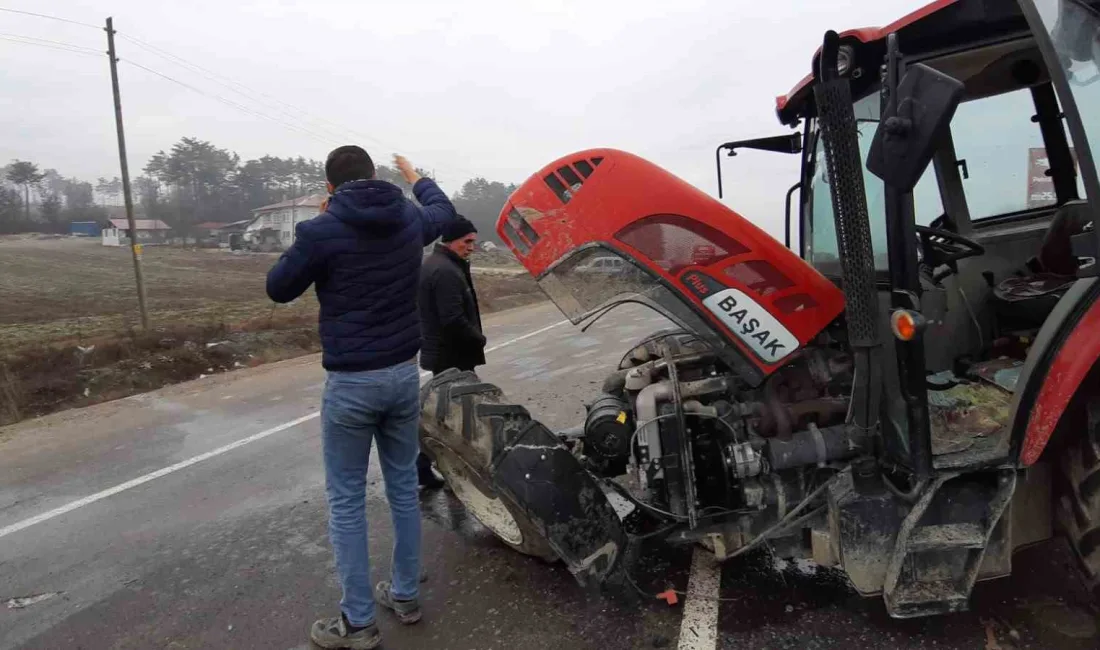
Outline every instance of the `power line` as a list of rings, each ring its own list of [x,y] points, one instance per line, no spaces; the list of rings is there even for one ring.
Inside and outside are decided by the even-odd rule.
[[[164,59],[203,75],[208,75],[207,79],[219,84],[255,102],[261,102],[256,97],[279,104],[300,114],[312,122],[310,128],[321,128],[330,133],[338,133],[342,138],[345,133],[357,136],[393,151],[399,151],[400,148],[354,129],[320,116],[263,92],[252,88],[234,79],[208,69],[138,38],[119,32],[120,37]],[[450,169],[475,177],[480,176],[476,172],[458,167],[451,167]],[[281,110],[279,112],[296,121],[309,121]],[[317,126],[318,122],[334,127],[339,131]],[[209,77],[217,78],[225,81],[218,81]]]
[[[28,37],[23,37],[15,35],[0,34],[0,39],[9,42],[48,48],[57,51],[67,52],[77,54],[95,56],[103,56],[103,53],[89,48],[84,48],[61,43],[55,45],[53,41],[45,41],[45,39],[38,39],[28,40]]]
[[[329,144],[338,143],[338,140],[303,127],[289,123],[215,94],[207,92],[197,87],[135,62],[121,59],[120,62],[133,66],[202,95],[220,102],[250,115],[266,119]]]
[[[19,34],[5,33],[0,32],[0,36],[6,37],[10,39],[18,39],[35,42],[39,44],[46,44],[68,48],[77,51],[82,51],[98,55],[104,55],[102,51],[84,46],[53,40],[27,36]]]
[[[0,7],[0,11],[5,12],[30,16],[52,20],[60,22],[82,26],[98,30],[102,29],[102,27],[96,25],[59,17],[33,12]]]
[[[359,132],[325,118],[314,115],[303,109],[258,90],[252,88],[236,80],[206,68],[135,37],[120,32],[121,37],[147,50],[154,54],[177,64],[223,80],[229,84],[266,100],[277,103],[313,120],[334,126],[344,132],[353,134],[382,146],[393,149],[392,145],[373,137]],[[245,94],[238,90],[234,90],[240,94]]]
[[[127,60],[120,59],[120,61],[143,70],[188,89],[199,94],[215,100],[248,114],[270,120],[285,127],[313,137],[319,140],[330,144],[339,141],[335,139],[294,124],[289,123],[223,97],[206,91],[140,64]]]
[[[196,87],[137,63],[128,60],[124,62],[187,88],[192,91],[214,99],[251,115],[271,120],[283,126],[319,139],[324,142],[329,143],[339,142],[343,140],[335,137],[330,134],[321,134],[309,129],[283,121],[261,112],[219,96],[204,91]],[[52,40],[7,33],[0,33],[0,39],[16,43],[46,47],[60,51],[99,56],[104,53],[92,48]],[[42,15],[41,17],[52,18]],[[149,45],[150,50],[154,47]]]
[[[265,99],[284,105],[290,106],[276,98],[267,96],[260,92],[252,90],[241,84],[162,50],[137,39],[120,33],[119,36],[151,53],[190,70],[203,78],[243,97],[250,101],[263,104]],[[276,107],[271,107],[288,118],[297,122],[302,121],[301,117]],[[317,130],[324,130],[328,136],[337,136],[336,139],[343,139],[343,134],[322,127]],[[246,93],[235,86],[245,89]],[[311,124],[312,128],[318,128]]]
[[[342,142],[345,132],[394,151],[398,148],[377,138],[312,113],[278,98],[254,89],[236,80],[198,65],[138,38],[123,33],[115,32],[121,37],[153,54],[185,68],[254,102],[265,103],[258,98],[278,104],[298,114],[293,114],[281,108],[270,107],[297,123],[306,124],[310,128],[287,122],[220,96],[205,92],[198,88],[152,69],[130,61],[125,62],[249,114],[267,119],[288,128],[304,133],[327,143]],[[102,52],[93,49],[71,44],[11,34],[0,34],[0,40],[43,47],[80,54],[100,56]],[[100,30],[99,26],[71,19],[28,11],[0,7],[0,12],[4,12],[35,17]],[[475,177],[478,173],[455,166],[453,170]],[[323,128],[319,123],[330,125]]]

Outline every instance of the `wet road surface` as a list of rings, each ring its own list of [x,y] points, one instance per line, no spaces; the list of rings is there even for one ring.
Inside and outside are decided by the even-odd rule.
[[[324,375],[314,357],[204,379],[108,404],[60,414],[0,430],[0,648],[309,648],[307,629],[315,617],[335,614],[339,596],[327,539],[317,409]],[[563,567],[526,558],[497,543],[446,491],[423,494],[426,581],[421,592],[426,621],[411,628],[381,616],[386,648],[598,648],[608,650],[635,648],[1098,648],[1096,619],[1066,550],[1058,543],[1045,543],[1016,555],[1014,577],[978,586],[971,613],[911,621],[889,620],[880,601],[859,599],[834,573],[774,560],[765,549],[712,570],[722,603],[691,601],[686,606],[703,618],[684,620],[684,603],[672,607],[654,599],[611,597],[581,590]],[[575,425],[605,375],[631,343],[666,324],[648,312],[629,308],[610,314],[584,334],[566,323],[546,305],[494,315],[485,320],[492,351],[483,375],[553,428]],[[686,590],[695,552],[692,548],[650,548],[636,579],[643,591]],[[376,464],[372,461],[368,507],[375,579],[388,574],[391,528]]]

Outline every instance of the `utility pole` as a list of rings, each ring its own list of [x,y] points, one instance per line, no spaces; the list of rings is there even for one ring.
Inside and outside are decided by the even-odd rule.
[[[144,330],[149,330],[149,319],[146,302],[146,296],[141,263],[141,246],[137,242],[137,231],[135,222],[126,150],[117,67],[117,61],[114,38],[113,19],[109,16],[106,20],[106,28],[116,123],[124,201],[129,230],[130,240],[142,326]]]

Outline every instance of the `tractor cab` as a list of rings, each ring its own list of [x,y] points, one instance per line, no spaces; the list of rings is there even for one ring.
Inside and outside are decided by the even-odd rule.
[[[1100,335],[1100,283],[1095,279],[1100,239],[1096,216],[1100,198],[1095,161],[1100,134],[1100,3],[1083,0],[940,0],[884,28],[828,34],[813,63],[814,73],[776,103],[781,122],[801,128],[802,172],[799,185],[798,249],[803,259],[846,291],[846,329],[856,358],[856,374],[869,378],[853,414],[858,426],[879,426],[884,449],[878,463],[905,468],[888,480],[896,491],[917,500],[897,539],[894,555],[901,567],[887,573],[887,600],[896,615],[950,609],[950,597],[933,606],[914,595],[931,583],[905,577],[928,566],[921,531],[906,541],[905,527],[952,519],[951,510],[970,507],[985,524],[987,544],[1011,538],[989,523],[1000,506],[1019,524],[1022,495],[1050,489],[1045,465],[1018,476],[1032,483],[1008,490],[1005,468],[1035,466],[1053,437],[1050,456],[1074,454],[1080,438],[1094,436],[1095,418],[1081,415],[1100,395],[1098,345],[1083,343]],[[1062,477],[1061,516],[1055,523],[1068,533],[1093,577],[1100,566],[1094,544],[1077,544],[1092,525],[1081,477],[1100,478],[1093,463],[1075,457],[1070,476]],[[965,572],[984,578],[992,573],[992,551],[980,564],[964,561]],[[1016,530],[1033,529],[1041,517]],[[1084,447],[1097,451],[1095,438]]]
[[[791,193],[797,217],[787,216],[787,241],[816,269],[845,290],[873,280],[875,323],[884,371],[867,370],[882,380],[882,422],[890,452],[895,461],[926,476],[935,468],[946,469],[1035,460],[1055,425],[1028,422],[1032,404],[1048,365],[1051,340],[1064,338],[1095,298],[1095,272],[1100,233],[1095,227],[1095,143],[1100,142],[1100,3],[1075,0],[996,2],[988,0],[939,0],[883,28],[856,29],[837,34],[813,57],[814,72],[776,101],[779,121],[800,130],[797,146],[776,147],[789,136],[726,143],[717,152],[754,148],[802,155],[802,173]],[[829,165],[831,138],[853,157]],[[837,211],[856,209],[867,228],[842,229],[854,219]],[[822,91],[828,85],[844,92],[847,106],[823,106],[838,95]],[[913,336],[901,338],[897,329],[899,309]],[[830,129],[825,120],[839,112],[841,121]],[[926,80],[905,88],[907,75]]]

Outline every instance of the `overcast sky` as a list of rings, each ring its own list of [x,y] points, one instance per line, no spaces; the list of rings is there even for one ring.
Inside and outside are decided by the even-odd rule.
[[[237,0],[0,0],[1,7],[45,13],[95,25],[114,15],[120,59],[145,66],[202,90],[316,133],[307,134],[245,112],[129,65],[119,67],[132,175],[140,172],[150,155],[185,136],[201,137],[250,159],[264,154],[321,158],[337,143],[358,142],[380,159],[397,149],[436,174],[449,194],[474,174],[517,183],[563,153],[596,146],[616,147],[642,155],[714,195],[713,149],[721,141],[786,133],[774,115],[774,100],[805,75],[825,29],[887,24],[925,3],[921,0],[658,0],[411,0],[380,2]],[[107,59],[87,56],[0,40],[0,163],[19,157],[88,180],[119,175]],[[784,191],[798,179],[796,157],[750,152],[726,161],[727,204],[780,237]],[[0,37],[20,35],[105,50],[103,31],[0,11]],[[120,37],[126,34],[308,112],[308,117],[274,101],[256,102]]]

